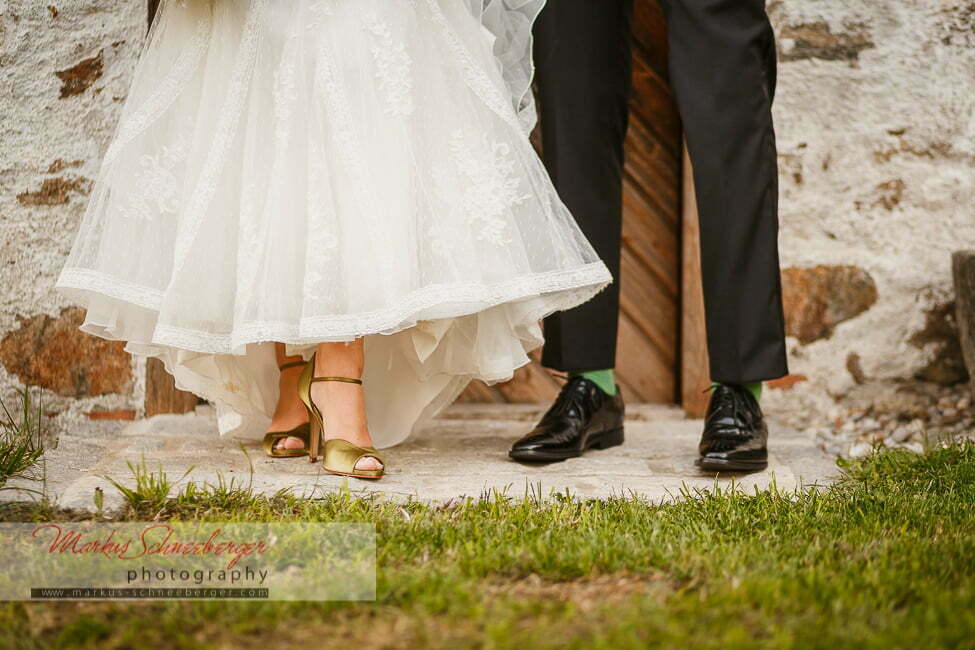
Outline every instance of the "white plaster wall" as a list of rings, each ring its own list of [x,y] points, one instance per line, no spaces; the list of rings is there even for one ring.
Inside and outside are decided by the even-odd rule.
[[[42,314],[57,316],[68,303],[52,289],[86,206],[85,186],[97,175],[101,157],[113,132],[144,37],[146,26],[146,7],[143,1],[89,0],[0,0],[0,288],[0,336],[18,327],[18,318]],[[75,96],[60,98],[62,81],[54,74],[102,52],[103,74],[88,88]],[[16,196],[39,190],[48,178],[78,179],[80,191],[69,192],[67,204],[25,206]],[[138,396],[108,396],[77,401],[46,394],[45,404],[56,409],[137,408]],[[12,390],[22,385],[0,365],[0,394],[8,404],[16,401]],[[59,158],[67,165],[61,172],[46,173]]]
[[[803,346],[791,340],[792,372],[808,376],[811,381],[797,385],[793,392],[810,396],[843,393],[854,383],[844,364],[850,352],[860,355],[863,371],[871,379],[909,377],[926,362],[929,352],[908,344],[911,334],[923,327],[925,309],[951,298],[950,252],[975,246],[975,1],[966,0],[784,0],[770,3],[770,15],[780,36],[799,26],[826,22],[832,35],[874,44],[861,50],[857,58],[826,60],[817,57],[780,62],[775,112],[781,169],[781,250],[783,266],[809,266],[819,264],[854,264],[868,271],[876,281],[880,299],[868,312],[838,326],[832,338]],[[889,209],[877,200],[895,193],[877,187],[898,180],[903,183],[903,196]],[[795,52],[796,41],[782,37],[779,52]]]

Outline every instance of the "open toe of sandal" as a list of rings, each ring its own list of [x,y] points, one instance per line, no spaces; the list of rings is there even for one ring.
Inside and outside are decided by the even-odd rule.
[[[344,440],[338,439],[332,439],[325,442],[323,458],[323,468],[330,473],[345,476],[370,479],[378,479],[384,476],[386,464],[379,452],[373,447],[360,447]],[[379,462],[381,467],[377,469],[361,469],[355,466],[364,458],[373,458]]]
[[[262,441],[262,446],[267,456],[275,458],[290,458],[307,456],[309,454],[310,426],[306,423],[287,431],[278,431],[266,433]],[[276,446],[279,442],[289,438],[296,438],[303,441],[303,446],[299,448],[289,448]]]

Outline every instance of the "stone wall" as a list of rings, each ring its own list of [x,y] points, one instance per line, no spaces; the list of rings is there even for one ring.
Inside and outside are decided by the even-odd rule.
[[[781,42],[776,113],[781,166],[782,246],[793,375],[769,394],[772,409],[812,403],[818,407],[862,382],[918,377],[948,383],[964,378],[951,313],[950,251],[975,247],[975,4],[972,0],[773,0],[768,7]],[[82,315],[51,289],[84,209],[86,197],[115,124],[145,32],[145,3],[104,0],[0,0],[0,285],[0,396],[9,404],[24,382],[44,386],[47,410],[75,417],[88,412],[123,418],[138,415],[144,390],[143,369],[115,344],[88,339],[74,329]]]
[[[781,166],[781,240],[793,378],[779,384],[795,396],[770,391],[770,407],[822,406],[859,384],[880,380],[917,379],[948,384],[966,379],[952,313],[951,251],[975,245],[975,0],[775,0],[768,7],[779,38],[779,75],[775,113]]]
[[[27,384],[44,387],[43,404],[46,411],[71,417],[90,412],[99,417],[133,417],[141,406],[141,367],[122,351],[122,344],[100,341],[77,331],[84,313],[51,290],[85,208],[87,196],[116,123],[145,33],[146,10],[144,3],[107,0],[0,0],[0,221],[0,396],[8,406],[18,403],[16,390]]]

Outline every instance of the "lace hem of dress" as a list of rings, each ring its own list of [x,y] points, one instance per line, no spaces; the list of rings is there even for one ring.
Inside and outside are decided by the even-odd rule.
[[[150,310],[158,312],[163,302],[163,291],[146,287],[90,269],[65,267],[62,271],[55,285],[57,289],[64,289],[84,291],[98,294]]]
[[[490,285],[466,283],[430,286],[407,294],[389,308],[366,313],[302,318],[297,322],[250,322],[227,333],[209,332],[161,324],[155,326],[150,344],[209,354],[236,354],[249,344],[273,341],[298,346],[331,341],[346,341],[372,334],[393,334],[417,325],[422,319],[416,317],[441,305],[451,306],[435,316],[437,320],[471,315],[498,305],[534,298],[543,298],[540,306],[524,317],[524,322],[534,322],[551,313],[576,306],[604,288],[612,280],[604,264],[596,262],[575,269],[535,274]],[[57,283],[57,288],[95,293],[158,312],[164,296],[157,290],[143,287],[88,269],[65,269]]]

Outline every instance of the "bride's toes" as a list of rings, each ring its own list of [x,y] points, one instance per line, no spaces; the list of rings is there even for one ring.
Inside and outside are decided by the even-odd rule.
[[[275,445],[275,449],[287,449],[285,450],[299,449],[303,448],[305,444],[304,441],[299,438],[289,436],[285,438],[278,440]]]
[[[382,463],[374,457],[370,456],[366,456],[357,461],[354,467],[357,470],[379,470],[383,469]]]

